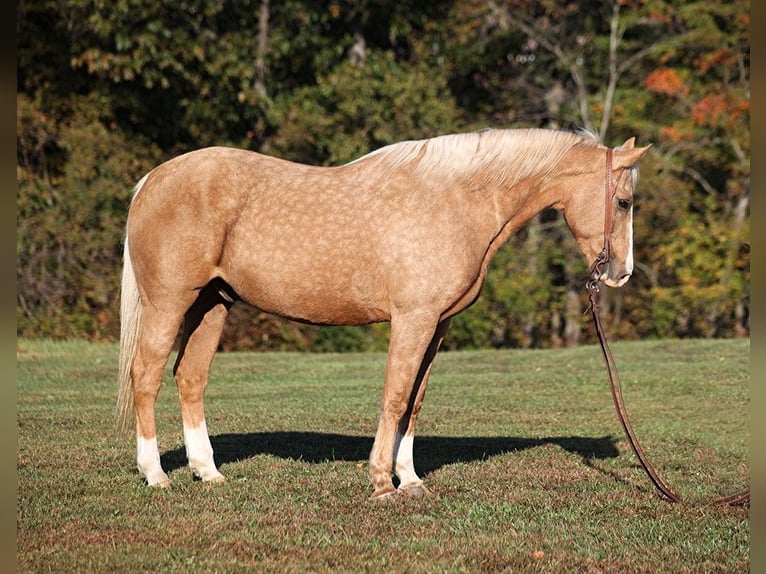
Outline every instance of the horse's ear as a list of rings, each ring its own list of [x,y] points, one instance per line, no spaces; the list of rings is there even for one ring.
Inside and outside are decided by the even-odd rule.
[[[633,149],[635,148],[635,144],[636,138],[632,137],[627,140],[620,146],[619,146],[614,149],[621,150],[628,150]]]
[[[620,168],[626,168],[634,165],[638,162],[640,158],[644,156],[652,146],[652,144],[639,148],[635,148],[635,138],[630,138],[621,146],[615,148],[614,161],[614,165],[615,169]]]

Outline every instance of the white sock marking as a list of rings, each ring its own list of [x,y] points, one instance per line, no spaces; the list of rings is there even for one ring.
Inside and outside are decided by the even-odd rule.
[[[213,451],[209,438],[205,420],[197,427],[188,427],[184,426],[184,439],[189,466],[195,474],[204,481],[222,478],[224,477],[217,469],[214,462]]]
[[[139,435],[137,438],[137,464],[139,472],[146,480],[149,486],[164,485],[169,483],[169,478],[163,470],[161,466],[157,440],[156,436],[149,438],[145,438]]]
[[[422,481],[415,471],[414,466],[413,450],[414,438],[412,435],[401,435],[397,432],[396,443],[396,447],[395,472],[400,481],[400,485],[405,486],[422,483]]]

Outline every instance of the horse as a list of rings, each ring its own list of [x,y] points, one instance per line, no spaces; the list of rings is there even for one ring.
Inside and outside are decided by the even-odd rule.
[[[545,208],[560,210],[587,263],[595,262],[608,238],[609,263],[598,266],[595,279],[615,288],[627,283],[633,271],[632,208],[638,161],[651,146],[637,148],[633,137],[614,149],[601,145],[593,133],[538,129],[502,129],[445,135],[388,145],[341,166],[310,166],[231,147],[207,147],[172,158],[151,170],[136,184],[127,214],[121,289],[118,419],[127,430],[135,419],[138,474],[151,486],[168,487],[171,481],[161,466],[156,430],[155,405],[164,369],[180,332],[181,337],[173,372],[180,401],[185,449],[193,478],[212,483],[226,480],[215,465],[202,399],[227,314],[238,301],[278,316],[315,325],[361,325],[390,321],[390,335],[378,425],[368,463],[373,499],[429,493],[414,467],[413,446],[416,424],[435,357],[453,316],[470,306],[479,296],[492,255],[526,222]]]

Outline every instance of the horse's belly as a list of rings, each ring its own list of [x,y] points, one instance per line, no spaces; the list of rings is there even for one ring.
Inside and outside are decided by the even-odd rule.
[[[346,271],[343,275],[336,269],[316,267],[297,274],[294,270],[280,272],[276,269],[262,269],[248,272],[246,278],[240,274],[237,279],[228,281],[245,302],[261,310],[291,319],[310,323],[336,325],[363,325],[390,319],[384,292],[374,287],[369,277],[363,278],[355,271]]]

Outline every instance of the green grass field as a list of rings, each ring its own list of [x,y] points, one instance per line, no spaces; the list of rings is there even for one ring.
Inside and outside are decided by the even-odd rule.
[[[749,572],[750,522],[748,507],[706,507],[705,500],[748,486],[750,441],[749,424],[750,344],[748,340],[616,342],[613,347],[623,381],[627,407],[641,443],[660,475],[687,500],[674,506],[658,497],[621,435],[597,347],[539,351],[487,351],[442,353],[437,357],[415,444],[416,467],[434,495],[382,504],[370,501],[366,462],[376,428],[385,354],[218,354],[207,394],[207,419],[219,469],[230,479],[220,486],[195,482],[186,468],[175,385],[168,373],[158,405],[160,451],[174,486],[164,491],[145,487],[136,473],[134,438],[117,436],[114,424],[117,349],[114,345],[19,341],[17,347],[17,559],[19,572],[505,572]]]

